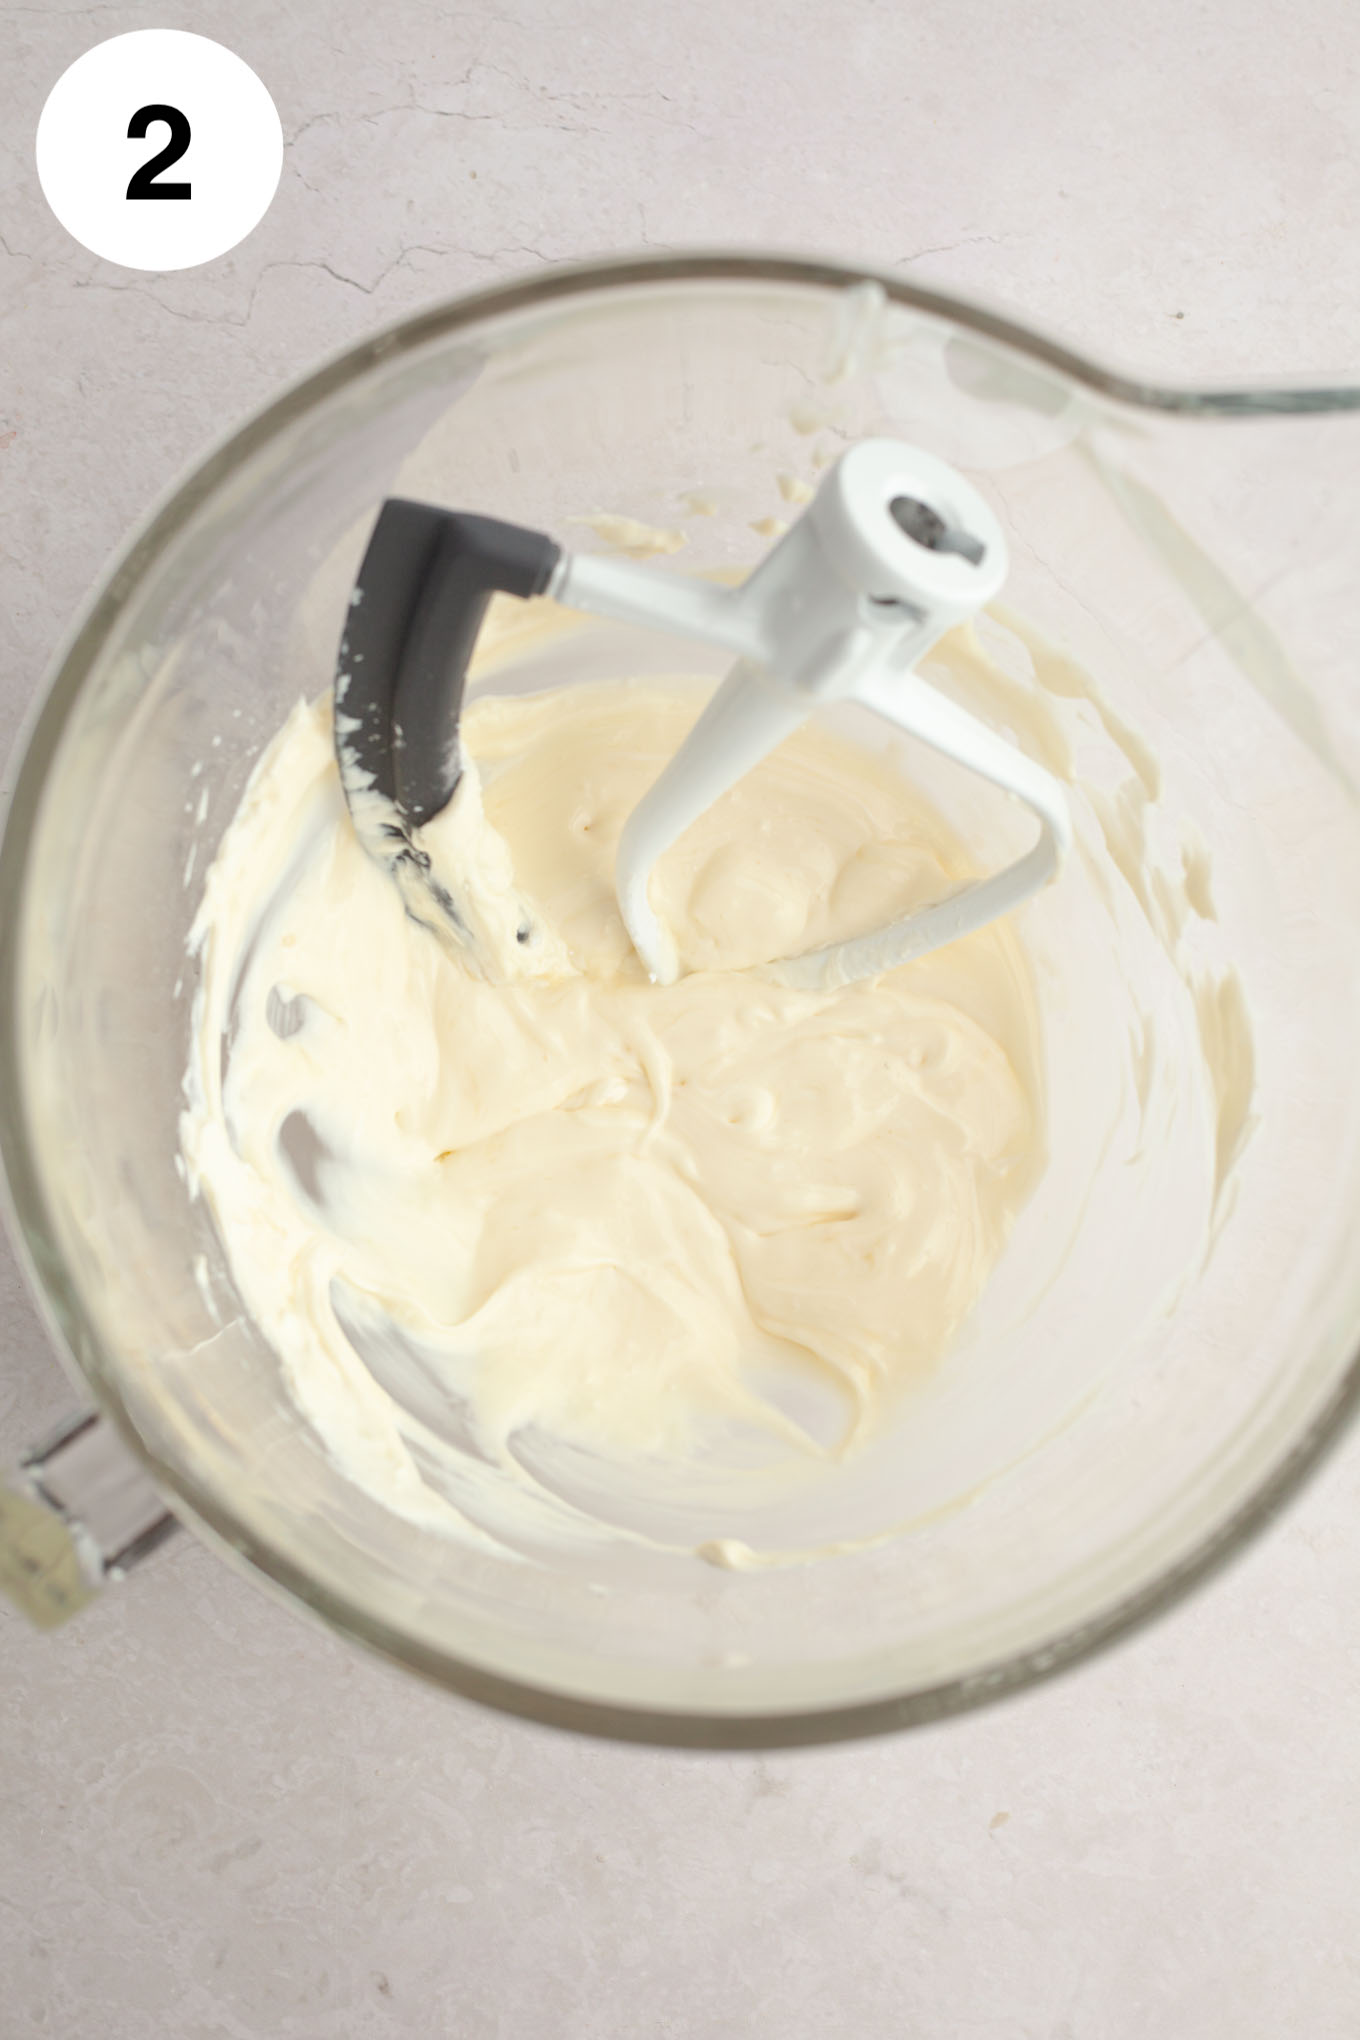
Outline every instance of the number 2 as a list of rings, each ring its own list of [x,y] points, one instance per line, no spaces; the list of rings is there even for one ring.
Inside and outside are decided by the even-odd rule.
[[[155,181],[158,172],[167,169],[184,155],[190,144],[191,132],[188,118],[178,109],[167,105],[151,104],[141,108],[130,118],[128,139],[144,139],[150,125],[160,122],[167,124],[170,130],[170,139],[162,149],[135,172],[128,184],[126,194],[127,200],[190,200],[191,184],[187,181],[160,183]]]

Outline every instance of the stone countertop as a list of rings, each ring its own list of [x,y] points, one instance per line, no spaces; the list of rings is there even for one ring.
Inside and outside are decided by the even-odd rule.
[[[1279,2040],[1353,2040],[1360,2027],[1360,1767],[1350,1721],[1360,1655],[1360,1451],[1343,1449],[1266,1539],[1175,1615],[1081,1670],[994,1710],[896,1739],[777,1759],[683,1757],[594,1744],[519,1725],[423,1689],[297,1617],[186,1539],[63,1632],[40,1640],[0,1609],[0,2040],[663,2040]],[[68,619],[129,524],[209,439],[321,354],[424,301],[588,252],[718,242],[831,250],[997,299],[1104,356],[1181,379],[1360,369],[1360,26],[1353,0],[1168,0],[784,5],[775,0],[519,0],[513,11],[427,0],[61,5],[0,5],[0,756]],[[31,165],[36,116],[61,70],[100,38],[143,26],[192,28],[230,42],[273,91],[288,143],[271,212],[233,254],[195,271],[140,276],[89,257],[47,213]],[[7,1254],[0,1255],[0,1432],[8,1460],[73,1402]]]

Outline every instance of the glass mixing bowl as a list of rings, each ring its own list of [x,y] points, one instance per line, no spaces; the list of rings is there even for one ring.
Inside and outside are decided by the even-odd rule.
[[[622,1736],[718,1747],[811,1741],[922,1722],[1016,1688],[1089,1652],[1169,1602],[1266,1520],[1355,1407],[1360,1326],[1360,1098],[1352,1047],[1360,1031],[1360,702],[1351,632],[1360,560],[1360,390],[1165,390],[1112,374],[989,311],[823,261],[699,254],[557,271],[419,314],[324,366],[222,444],[149,520],[105,581],[61,658],[27,740],[0,858],[0,1133],[17,1222],[62,1345],[178,1515],[344,1632],[446,1686],[532,1717]],[[176,1163],[195,975],[185,944],[205,870],[260,751],[297,697],[326,686],[348,590],[376,507],[387,493],[422,496],[549,530],[565,544],[677,544],[659,563],[682,571],[745,570],[840,446],[873,433],[916,442],[964,469],[1003,519],[1014,563],[991,651],[1032,695],[1015,616],[1065,650],[1045,739],[1071,753],[1085,860],[1025,913],[1046,1044],[1051,1163],[958,1350],[903,1408],[894,1436],[828,1493],[823,1529],[897,1533],[816,1565],[732,1573],[672,1556],[555,1564],[466,1549],[393,1513],[344,1477],[291,1399],[278,1361],[240,1306],[220,1244]],[[585,671],[696,670],[692,652],[607,630],[494,668],[483,684],[527,687]],[[983,857],[1004,849],[1013,820],[944,766],[911,761]]]

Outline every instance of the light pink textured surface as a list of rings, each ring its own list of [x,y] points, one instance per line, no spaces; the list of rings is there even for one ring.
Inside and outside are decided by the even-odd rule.
[[[1360,1656],[1360,1453],[1350,1448],[1227,1579],[1129,1647],[995,1712],[879,1744],[779,1760],[681,1758],[590,1745],[494,1719],[377,1667],[284,1610],[188,1541],[62,1634],[40,1641],[0,1609],[0,2040],[538,2040],[1278,2040],[1351,2040],[1360,2028],[1360,1772],[1351,1725]],[[420,302],[550,260],[617,248],[723,241],[830,249],[994,296],[1096,350],[1178,377],[1360,369],[1360,22],[1352,0],[1183,0],[775,4],[777,0],[519,0],[513,12],[427,0],[80,6],[45,4],[0,7],[0,755],[70,613],[131,521],[215,432],[321,353]],[[149,278],[108,268],[74,245],[44,208],[30,142],[44,96],[63,68],[101,36],[148,25],[194,28],[228,41],[270,85],[290,144],[274,209],[236,253],[199,271]],[[0,1262],[0,1441],[6,1459],[72,1402],[6,1255]]]

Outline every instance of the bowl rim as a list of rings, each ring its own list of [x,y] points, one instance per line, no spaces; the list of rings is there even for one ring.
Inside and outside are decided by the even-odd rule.
[[[53,1343],[179,1517],[244,1570],[342,1634],[438,1686],[508,1714],[591,1735],[664,1747],[745,1750],[824,1744],[924,1725],[1023,1690],[1121,1641],[1203,1584],[1277,1518],[1360,1412],[1360,1349],[1353,1353],[1323,1404],[1255,1486],[1197,1543],[1158,1574],[1082,1622],[980,1669],[896,1694],[787,1710],[668,1709],[600,1699],[503,1674],[412,1637],[375,1611],[313,1579],[290,1555],[237,1518],[229,1502],[160,1453],[139,1430],[117,1386],[117,1369],[64,1259],[25,1105],[17,1009],[25,874],[44,789],[69,714],[121,613],[194,513],[267,442],[375,368],[486,321],[563,299],[651,285],[748,283],[843,291],[870,285],[893,304],[950,321],[1109,401],[1139,410],[1203,418],[1241,419],[1360,410],[1360,385],[1339,382],[1203,387],[1155,382],[1102,364],[982,301],[922,286],[870,266],[790,253],[696,249],[557,265],[478,291],[445,299],[375,330],[302,376],[224,436],[156,501],[110,565],[54,658],[17,739],[13,782],[0,848],[0,1195],[30,1288]]]

